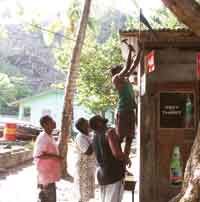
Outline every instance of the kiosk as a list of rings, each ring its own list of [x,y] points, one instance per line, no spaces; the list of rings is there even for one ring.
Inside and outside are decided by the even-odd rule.
[[[199,120],[199,85],[198,76],[196,68],[196,55],[200,48],[200,39],[188,30],[156,30],[156,38],[148,31],[140,31],[134,30],[132,31],[120,31],[121,39],[128,39],[129,43],[133,44],[136,50],[138,49],[137,45],[139,40],[144,42],[144,57],[137,69],[139,94],[138,99],[138,135],[137,140],[138,172],[139,174],[137,180],[139,191],[138,202],[167,202],[181,190],[184,171],[197,130],[197,124]],[[122,54],[126,56],[126,48],[122,46]]]

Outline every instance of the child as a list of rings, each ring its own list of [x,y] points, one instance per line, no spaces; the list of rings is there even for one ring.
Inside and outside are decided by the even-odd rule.
[[[36,165],[37,172],[38,176],[38,186],[40,190],[39,196],[40,202],[56,202],[56,189],[55,182],[59,180],[61,175],[61,156],[59,156],[59,153],[58,148],[52,136],[52,131],[56,128],[56,124],[55,122],[50,116],[46,115],[47,116],[43,116],[40,120],[40,124],[44,131],[40,133],[36,140],[34,148],[34,155],[33,155]]]
[[[135,112],[136,106],[134,92],[131,84],[128,79],[131,74],[137,66],[139,63],[141,57],[142,51],[142,49],[140,48],[136,57],[134,61],[133,62],[133,57],[135,57],[134,50],[133,46],[129,44],[125,41],[122,41],[127,44],[129,51],[126,66],[124,67],[120,65],[119,65],[112,67],[111,72],[112,78],[112,82],[114,86],[118,92],[119,96],[119,98],[116,117],[116,131],[121,143],[125,137],[125,147],[124,151],[126,156],[126,160],[128,164],[128,162],[129,154],[132,141],[135,130]]]

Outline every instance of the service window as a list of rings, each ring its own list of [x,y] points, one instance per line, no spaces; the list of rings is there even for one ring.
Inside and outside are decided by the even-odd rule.
[[[159,113],[159,124],[160,128],[194,128],[194,113],[194,93],[192,92],[160,92]]]

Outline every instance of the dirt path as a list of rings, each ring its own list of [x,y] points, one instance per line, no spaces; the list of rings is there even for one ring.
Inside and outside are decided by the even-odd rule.
[[[7,172],[3,173],[0,172],[0,202],[36,202],[37,200],[36,171],[34,166],[32,162],[29,162],[21,166],[15,167],[17,168],[7,170]],[[74,199],[73,191],[73,183],[66,181],[62,180],[57,183],[57,194],[58,202],[76,202],[72,199]],[[73,156],[73,148],[70,147],[69,150],[68,161],[70,166],[69,167],[69,171],[72,175],[73,173]],[[130,191],[126,191],[123,198],[123,202],[131,202],[132,200],[132,194]],[[98,189],[96,189],[95,200],[92,200],[96,202],[99,201],[98,198]]]

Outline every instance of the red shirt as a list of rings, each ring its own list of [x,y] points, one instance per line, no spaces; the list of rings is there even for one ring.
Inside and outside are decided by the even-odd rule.
[[[59,159],[53,158],[45,158],[47,159],[38,158],[38,156],[42,155],[44,152],[50,154],[54,154],[58,155],[59,153],[58,148],[56,142],[52,139],[54,138],[50,136],[44,132],[42,132],[37,138],[35,144],[33,157],[34,157],[35,162],[38,175],[38,183],[41,184],[45,185],[51,183],[53,183],[59,180],[61,175],[61,163]]]

